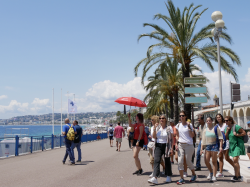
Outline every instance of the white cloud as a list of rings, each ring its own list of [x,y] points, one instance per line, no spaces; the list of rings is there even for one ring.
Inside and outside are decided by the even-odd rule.
[[[13,90],[14,88],[10,86],[5,86],[5,89],[8,90]]]
[[[1,99],[5,99],[9,97],[6,95],[1,95],[0,97],[0,101]]]
[[[250,82],[250,68],[248,68],[248,72],[245,76],[245,77],[244,81],[246,82]]]
[[[47,105],[49,103],[49,99],[43,99],[35,98],[32,103],[34,105]]]
[[[28,111],[28,108],[29,104],[27,103],[22,103],[18,102],[15,100],[11,100],[9,105],[7,106],[0,105],[0,112],[2,112],[2,113],[11,111],[12,112],[23,112]]]

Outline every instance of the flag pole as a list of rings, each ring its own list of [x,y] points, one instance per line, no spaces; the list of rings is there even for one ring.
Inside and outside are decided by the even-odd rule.
[[[69,92],[67,92],[67,96],[68,98],[67,103],[70,101],[68,101],[69,99]],[[69,120],[69,112],[67,108],[68,114],[67,112],[67,117]],[[69,104],[67,104],[67,105],[68,105]],[[69,109],[69,106],[68,107]]]
[[[62,133],[62,87],[61,89],[61,135]]]
[[[75,102],[75,93],[74,95],[74,104]],[[75,119],[75,110],[74,112],[74,121]]]
[[[53,100],[52,107],[52,133],[54,136],[54,87],[53,89],[52,96]]]

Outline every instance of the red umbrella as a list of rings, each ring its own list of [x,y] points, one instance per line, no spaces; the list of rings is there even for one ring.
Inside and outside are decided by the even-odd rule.
[[[146,103],[136,98],[132,97],[120,97],[122,98],[118,98],[118,99],[114,101],[120,104],[122,104],[132,106],[143,107],[147,107],[147,105],[145,104]]]

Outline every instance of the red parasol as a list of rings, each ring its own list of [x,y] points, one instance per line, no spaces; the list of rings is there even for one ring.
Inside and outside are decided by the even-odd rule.
[[[147,104],[146,106],[145,102],[133,97],[120,97],[122,98],[118,98],[118,99],[114,101],[120,104],[122,104],[132,106],[143,107],[147,107]]]

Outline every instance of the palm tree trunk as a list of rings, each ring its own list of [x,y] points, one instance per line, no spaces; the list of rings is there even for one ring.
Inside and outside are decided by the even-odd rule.
[[[174,119],[176,125],[179,121],[179,117],[178,102],[178,91],[174,91],[173,93],[174,97]]]
[[[173,119],[174,113],[173,100],[173,95],[171,95],[170,98],[170,108],[171,112],[170,110],[171,114],[170,112],[170,118]]]
[[[169,114],[167,101],[166,103],[165,101],[165,108],[167,119],[169,115]],[[165,100],[167,100],[167,95],[165,95]]]
[[[186,87],[190,87],[190,85],[188,84],[184,84],[184,78],[186,77],[190,77],[190,72],[189,74],[190,70],[190,67],[188,62],[186,65],[185,63],[185,67],[186,68],[182,67],[183,77],[183,82],[184,88]],[[184,103],[184,111],[185,111],[187,115],[187,119],[191,119],[191,104],[186,104]],[[190,94],[184,94],[184,101],[185,103],[185,97],[190,97]]]

